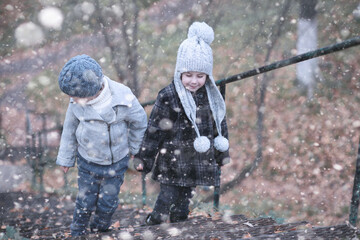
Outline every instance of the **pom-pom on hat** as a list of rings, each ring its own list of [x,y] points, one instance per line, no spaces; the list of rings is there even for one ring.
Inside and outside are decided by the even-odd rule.
[[[86,55],[79,55],[72,58],[65,64],[60,73],[58,79],[59,86],[62,91],[66,94],[72,97],[77,97],[84,98],[93,96],[97,94],[100,90],[102,86],[103,80],[103,75],[101,67],[94,59]]]
[[[225,102],[215,83],[212,72],[213,66],[213,55],[210,45],[214,39],[214,31],[210,26],[203,22],[195,22],[189,27],[188,36],[180,45],[177,55],[177,59],[174,76],[174,82],[176,90],[187,116],[192,123],[194,127],[197,137],[194,142],[194,147],[197,152],[205,152],[209,150],[210,146],[210,140],[205,136],[201,136],[196,123],[196,104],[189,90],[186,90],[181,81],[181,73],[192,71],[206,73],[210,80],[206,81],[205,85],[209,102],[213,117],[215,121],[217,130],[219,135],[214,140],[214,147],[219,151],[224,152],[228,150],[229,146],[228,140],[222,136],[221,127],[221,123],[224,119],[226,111]]]

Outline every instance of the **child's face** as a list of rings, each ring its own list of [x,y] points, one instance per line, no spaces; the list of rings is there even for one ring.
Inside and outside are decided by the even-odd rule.
[[[87,102],[95,98],[93,97],[84,98],[76,97],[72,97],[72,98],[74,101],[75,102],[78,104],[82,105],[86,105]]]
[[[205,73],[190,71],[191,72],[186,72],[182,73],[181,78],[182,83],[186,89],[192,92],[195,92],[203,86],[204,86],[205,82],[206,82],[207,76]]]
[[[96,95],[89,97],[84,98],[76,97],[72,97],[73,100],[77,103],[84,106],[85,104],[86,106],[86,103],[94,99],[99,96],[102,90],[103,90],[103,85],[102,87]]]

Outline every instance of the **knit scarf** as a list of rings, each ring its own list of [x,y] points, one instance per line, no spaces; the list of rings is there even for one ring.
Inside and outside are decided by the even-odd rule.
[[[214,81],[211,75],[208,80],[206,80],[205,86],[210,106],[219,136],[216,137],[214,145],[216,149],[222,152],[226,151],[229,146],[228,140],[223,137],[221,129],[221,123],[225,117],[226,109],[224,100]],[[174,81],[175,87],[186,115],[193,125],[198,138],[194,141],[194,146],[197,152],[205,152],[210,148],[210,143],[206,136],[201,136],[198,128],[196,122],[196,111],[197,107],[195,102],[190,91],[185,88],[181,81],[180,77],[180,73],[176,73]]]
[[[94,108],[97,113],[108,123],[115,121],[116,116],[115,112],[112,108],[111,105],[112,97],[110,87],[109,89],[108,77],[104,76],[103,79],[104,85],[103,89],[100,94],[96,98],[91,100],[87,102],[87,104]]]

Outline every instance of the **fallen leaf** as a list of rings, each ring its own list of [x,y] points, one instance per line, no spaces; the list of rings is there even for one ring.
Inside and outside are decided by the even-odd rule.
[[[25,210],[21,208],[14,208],[9,211],[10,212],[22,212]]]
[[[253,236],[249,233],[248,233],[244,235],[243,234],[243,238],[251,238]]]
[[[312,225],[309,223],[305,225],[306,227],[311,228],[312,228]]]
[[[111,225],[113,226],[111,227],[116,228],[114,229],[120,228],[120,223],[121,222],[117,221]]]
[[[213,216],[212,217],[213,222],[214,221],[219,220],[223,217],[222,216],[220,212],[215,212]]]

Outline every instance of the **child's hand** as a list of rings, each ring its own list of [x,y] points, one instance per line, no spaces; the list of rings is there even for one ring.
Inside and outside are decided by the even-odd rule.
[[[134,167],[136,170],[141,172],[142,170],[143,172],[143,164],[142,160],[141,160],[138,158],[134,157],[133,161],[134,165]]]
[[[62,166],[62,168],[65,174],[66,173],[67,173],[69,169],[69,167]]]
[[[139,164],[136,168],[137,171],[142,171],[143,169],[143,168],[142,164]]]

